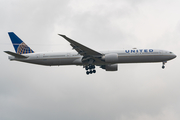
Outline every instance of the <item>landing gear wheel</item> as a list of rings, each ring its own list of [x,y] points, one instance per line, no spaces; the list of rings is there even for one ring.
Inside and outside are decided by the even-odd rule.
[[[88,75],[94,73],[96,73],[95,66],[96,65],[93,65],[89,64],[91,65],[86,65],[85,68],[87,76]]]
[[[164,67],[166,66],[162,66],[162,69],[166,68]]]
[[[87,65],[85,68],[87,71],[89,69]]]
[[[93,64],[92,69],[95,69],[95,66]]]
[[[163,61],[162,64],[162,69],[166,68],[165,67],[165,63],[167,63],[167,61]]]

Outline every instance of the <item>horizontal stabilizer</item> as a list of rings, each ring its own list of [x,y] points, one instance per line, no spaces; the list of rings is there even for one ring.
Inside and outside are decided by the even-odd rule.
[[[4,51],[4,52],[17,58],[27,58],[29,57],[19,54],[9,51]]]

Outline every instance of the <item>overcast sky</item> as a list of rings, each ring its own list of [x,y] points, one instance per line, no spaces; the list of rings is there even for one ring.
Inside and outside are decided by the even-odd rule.
[[[73,39],[97,51],[106,50],[113,50],[137,48],[154,48],[168,50],[173,52],[180,57],[180,0],[50,0],[0,0],[0,57],[1,61],[0,74],[0,120],[93,120],[179,120],[180,118],[180,62],[179,57],[167,63],[166,68],[162,70],[162,63],[126,64],[118,64],[118,72],[108,72],[96,67],[97,73],[87,76],[84,69],[80,66],[70,66],[50,67],[17,62],[8,60],[8,55],[2,51],[15,51],[8,36],[7,32],[14,32],[27,44],[36,52],[49,51],[66,51],[70,52],[73,50],[67,41],[57,35],[59,33],[64,34]]]

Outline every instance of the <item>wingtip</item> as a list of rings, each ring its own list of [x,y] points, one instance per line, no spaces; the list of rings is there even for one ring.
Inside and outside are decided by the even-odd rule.
[[[60,34],[57,35],[64,37],[66,35]]]

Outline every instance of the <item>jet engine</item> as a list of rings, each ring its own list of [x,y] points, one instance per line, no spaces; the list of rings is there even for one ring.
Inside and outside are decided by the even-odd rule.
[[[118,54],[116,53],[108,53],[110,54],[106,54],[102,57],[102,61],[103,60],[108,63],[117,63],[118,61]]]
[[[106,70],[107,71],[117,71],[118,69],[118,65],[117,64],[113,64],[111,65],[102,65],[101,68]]]

